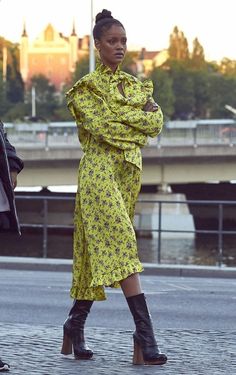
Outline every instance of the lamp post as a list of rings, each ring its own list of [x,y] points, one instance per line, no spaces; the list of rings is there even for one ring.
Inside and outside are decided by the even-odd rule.
[[[236,115],[236,108],[235,108],[231,106],[226,104],[225,107],[227,110],[234,114],[235,117]]]
[[[5,99],[6,97],[6,93],[7,75],[7,47],[5,45],[5,39],[3,39],[3,43],[2,54],[3,58],[2,65],[2,75],[3,89],[3,93]],[[0,4],[1,2],[3,0],[0,0]]]
[[[2,68],[3,82],[6,83],[7,77],[7,47],[5,46],[3,46],[3,64]]]
[[[31,93],[32,99],[31,97],[32,112],[32,116],[33,118],[36,117],[36,91],[34,86],[32,86]]]
[[[91,22],[90,38],[89,49],[89,72],[90,72],[94,71],[95,67],[95,58],[94,54],[93,37],[93,23],[94,19],[93,14],[93,0],[91,0],[90,8]]]

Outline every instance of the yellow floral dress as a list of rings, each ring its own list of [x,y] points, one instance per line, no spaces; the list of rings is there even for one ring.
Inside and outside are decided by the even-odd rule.
[[[119,287],[120,281],[137,272],[141,272],[143,268],[138,257],[136,239],[133,224],[134,210],[140,187],[140,175],[142,167],[141,149],[147,142],[147,136],[155,137],[162,130],[163,118],[160,106],[156,112],[144,112],[142,108],[148,100],[152,100],[153,85],[151,81],[142,82],[118,68],[114,74],[106,65],[98,64],[96,70],[80,79],[67,93],[68,107],[77,123],[79,138],[84,154],[79,166],[78,183],[78,190],[76,195],[75,216],[73,274],[71,297],[80,300],[106,300],[104,286]],[[118,85],[122,85],[123,94],[118,90]]]

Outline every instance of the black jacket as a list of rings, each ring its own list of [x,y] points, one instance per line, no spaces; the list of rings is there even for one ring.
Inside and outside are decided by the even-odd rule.
[[[20,228],[18,220],[15,202],[14,192],[12,186],[11,180],[10,171],[16,171],[18,174],[23,168],[23,162],[16,154],[15,148],[9,142],[5,133],[3,124],[0,119],[0,177],[2,181],[4,189],[8,198],[9,203],[10,207],[10,212],[4,213],[0,213],[1,219],[4,220],[4,214],[7,220],[8,225],[4,225],[4,227],[0,225],[0,232],[5,232],[7,231],[20,233]]]

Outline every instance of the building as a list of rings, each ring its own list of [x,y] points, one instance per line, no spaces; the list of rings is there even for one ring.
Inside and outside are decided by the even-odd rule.
[[[20,45],[20,70],[24,83],[29,87],[31,78],[36,75],[41,74],[47,77],[55,86],[58,91],[62,90],[63,85],[67,82],[74,70],[77,62],[84,57],[89,54],[89,34],[79,39],[76,33],[74,24],[73,23],[71,35],[67,38],[60,33],[49,23],[39,36],[30,44],[25,25],[24,24]],[[141,51],[137,51],[135,60],[131,70],[141,78],[147,76],[154,67],[161,66],[167,60],[168,56],[167,50],[159,51],[148,51],[143,47]]]
[[[168,52],[167,50],[157,51],[148,51],[144,48],[142,48],[140,52],[136,55],[138,56],[136,63],[137,67],[137,74],[142,77],[143,76],[144,77],[148,75],[153,69],[153,68],[158,67],[165,63],[167,61],[168,57]]]
[[[20,70],[23,80],[27,86],[29,86],[31,78],[35,75],[41,74],[45,76],[55,85],[58,92],[63,86],[75,69],[77,61],[89,53],[89,35],[81,39],[77,36],[74,25],[73,25],[71,34],[69,37],[65,37],[60,33],[49,23],[42,33],[30,44],[25,25],[24,24],[20,45]]]

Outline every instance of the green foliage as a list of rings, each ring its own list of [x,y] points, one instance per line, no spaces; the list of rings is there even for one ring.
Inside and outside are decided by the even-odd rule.
[[[169,72],[171,79],[172,77],[173,85],[172,83],[173,94],[175,98],[175,109],[173,115],[174,119],[180,119],[184,120],[192,118],[194,115],[194,107],[195,103],[194,96],[194,87],[192,78],[185,66],[185,64],[180,62],[175,61],[172,65]]]
[[[20,72],[16,71],[13,70],[11,66],[9,66],[7,70],[7,75],[9,78],[7,82],[7,96],[8,100],[12,103],[18,103],[23,101],[24,99],[24,84],[21,77]]]
[[[153,82],[154,88],[154,98],[156,102],[160,105],[164,114],[165,118],[171,118],[173,114],[174,110],[174,102],[175,100],[172,87],[173,83],[172,79],[169,75],[168,72],[160,68],[154,68],[150,75],[150,78]]]
[[[58,108],[59,100],[58,95],[56,92],[56,88],[44,75],[40,74],[32,77],[31,80],[31,84],[29,89],[27,93],[27,101],[31,103],[32,99],[32,94],[31,90],[34,86],[36,95],[36,116],[44,118],[48,120],[54,120],[54,111]]]
[[[222,60],[220,64],[220,68],[219,68],[221,72],[225,75],[229,77],[236,77],[236,60],[231,60],[227,58],[222,59]]]
[[[5,90],[6,100],[10,103],[17,103],[23,101],[24,95],[24,85],[20,74],[19,67],[19,49],[18,45],[5,40],[0,37],[0,68],[2,73],[3,59],[3,47],[7,48],[7,68],[6,83],[4,88]]]
[[[132,75],[137,76],[137,67],[136,62],[138,55],[137,57],[137,52],[129,52],[129,50],[126,54],[121,66],[121,69],[126,72]]]
[[[55,119],[58,121],[71,121],[73,120],[71,114],[68,109],[67,104],[66,96],[66,92],[72,87],[73,83],[69,82],[63,87],[63,88],[60,94],[60,100],[58,108],[54,110]]]
[[[195,119],[196,118],[205,118],[208,116],[209,110],[209,102],[210,98],[209,85],[209,74],[205,71],[196,70],[191,72],[190,73],[192,78],[194,91],[194,110],[193,110]]]
[[[225,108],[226,104],[236,108],[236,77],[232,78],[225,76],[220,73],[216,74],[211,74],[209,82],[209,103],[210,117],[215,118],[213,117],[223,118],[232,116]]]
[[[202,69],[206,67],[204,49],[196,37],[193,42],[193,50],[191,56],[191,68],[198,69]]]
[[[13,110],[14,106],[18,103],[23,102],[24,96],[24,86],[19,70],[19,50],[18,45],[10,42],[1,37],[0,38],[0,115],[3,119],[7,119],[7,113]],[[7,60],[6,81],[3,81],[3,48],[6,48],[7,54]]]
[[[72,84],[74,83],[85,75],[89,73],[89,55],[87,55],[77,62],[76,65],[75,71],[72,76]]]
[[[14,122],[20,121],[22,120],[29,115],[30,111],[30,105],[22,102],[23,103],[17,103],[11,106],[7,112],[5,113],[4,118],[5,121]]]
[[[3,81],[2,74],[0,71],[0,117],[3,118],[4,118],[5,113],[10,109],[11,105],[11,103],[7,100],[6,93],[6,85]],[[1,69],[1,64],[0,67]]]

